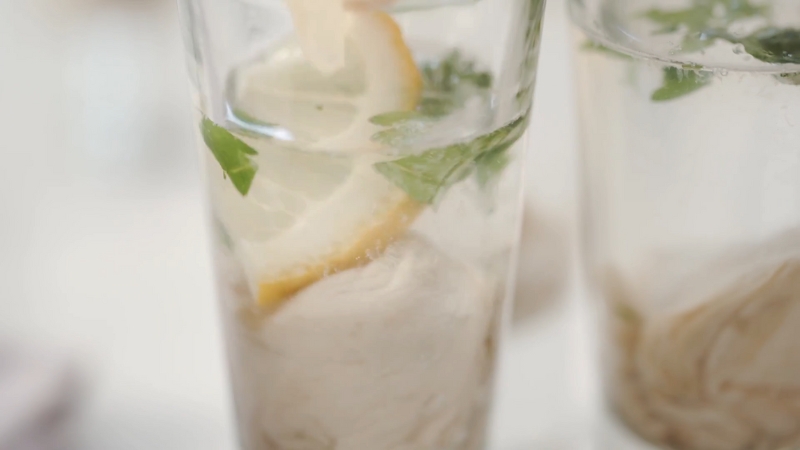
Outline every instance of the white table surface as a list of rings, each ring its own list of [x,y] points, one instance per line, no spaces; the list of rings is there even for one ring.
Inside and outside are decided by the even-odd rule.
[[[173,2],[145,1],[117,2],[128,6],[97,6],[81,16],[73,15],[65,2],[89,3],[77,0],[6,0],[0,4],[0,133],[4,163],[0,165],[0,274],[0,337],[75,353],[90,383],[80,430],[80,450],[234,450],[233,426],[212,290],[201,199],[192,148],[182,49]],[[540,306],[529,304],[535,293],[520,292],[524,308],[535,312],[517,320],[503,354],[491,448],[505,450],[577,448],[594,397],[576,284],[572,283],[554,300]],[[562,0],[549,1],[527,172],[528,207],[555,234],[547,235],[543,246],[571,264],[575,210],[575,132],[568,29]],[[538,274],[543,257],[524,255],[523,274]]]

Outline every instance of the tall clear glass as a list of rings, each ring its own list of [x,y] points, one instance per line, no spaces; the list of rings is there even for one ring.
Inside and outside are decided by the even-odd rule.
[[[197,129],[213,219],[214,260],[242,448],[248,450],[454,450],[483,448],[498,338],[513,271],[521,209],[521,172],[524,135],[530,113],[544,0],[181,0],[197,114]]]
[[[585,261],[593,292],[601,307],[602,359],[609,410],[604,449],[669,448],[680,450],[786,450],[800,448],[800,5],[794,0],[572,0],[570,6],[575,33],[583,144]]]

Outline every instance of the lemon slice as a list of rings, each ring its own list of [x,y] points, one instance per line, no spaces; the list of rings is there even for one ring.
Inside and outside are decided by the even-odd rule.
[[[370,118],[379,114],[394,111],[410,110],[416,107],[422,92],[422,78],[398,26],[390,16],[383,12],[369,12],[347,13],[346,43],[343,66],[331,74],[319,69],[307,56],[308,50],[303,48],[296,35],[244,72],[238,73],[235,79],[234,112],[244,112],[243,116],[255,119],[260,123],[273,124],[285,130],[284,134],[307,150],[350,152],[376,149],[370,137],[381,128],[369,123]],[[318,47],[314,52],[325,51]]]
[[[258,170],[246,197],[239,193],[210,154],[207,166],[214,212],[230,238],[233,252],[242,265],[251,289],[261,306],[271,309],[293,294],[327,275],[368,263],[377,256],[395,239],[404,233],[423,207],[376,171],[373,165],[380,157],[375,153],[348,154],[297,150],[297,145],[287,146],[277,140],[257,139],[239,136],[259,153],[253,158]],[[348,36],[348,64],[334,74],[325,75],[310,65],[292,43],[279,49],[262,62],[245,70],[237,81],[237,104],[259,120],[270,121],[329,141],[336,138],[342,147],[362,145],[362,135],[350,132],[358,122],[379,113],[415,108],[420,94],[420,77],[396,24],[384,13],[354,13]]]
[[[343,0],[285,0],[291,14],[299,43],[307,61],[319,70],[325,73],[330,73],[345,66],[345,37],[347,29],[348,16],[345,10]]]
[[[319,70],[325,73],[330,73],[345,66],[345,44],[348,25],[351,17],[349,12],[360,12],[379,9],[392,4],[396,0],[284,0],[291,14],[299,44],[307,60]]]

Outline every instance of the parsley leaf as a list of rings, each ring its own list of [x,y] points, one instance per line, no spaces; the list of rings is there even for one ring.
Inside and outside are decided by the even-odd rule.
[[[738,20],[767,15],[768,7],[752,4],[747,0],[695,0],[693,6],[681,10],[669,11],[654,9],[645,12],[644,16],[661,26],[656,33],[666,33],[685,31],[681,47],[682,52],[692,52],[702,50],[713,44],[716,39],[723,39],[735,44],[741,44],[747,53],[764,62],[775,64],[800,64],[800,29],[769,27],[763,28],[744,38],[737,38],[727,31],[730,26]]]
[[[370,118],[370,122],[376,125],[383,126],[392,126],[414,120],[423,120],[427,118],[426,114],[416,111],[396,111],[382,114]]]
[[[693,92],[710,84],[712,80],[710,73],[699,72],[695,69],[682,69],[675,67],[668,67],[664,69],[664,79],[663,86],[654,92],[651,97],[651,100],[661,102],[675,99]]]
[[[437,121],[464,107],[469,98],[488,95],[492,84],[492,74],[487,71],[478,71],[473,61],[465,60],[457,50],[453,50],[438,62],[425,64],[420,68],[423,80],[422,97],[415,111],[394,111],[375,116],[370,119],[371,123],[388,128],[372,135],[373,140],[395,148],[406,147],[417,137],[424,136]]]
[[[224,128],[204,116],[201,123],[201,130],[204,141],[227,176],[242,196],[246,196],[257,171],[257,164],[249,158],[258,154],[254,149]]]
[[[482,71],[476,71],[475,62],[464,59],[458,50],[451,50],[443,59],[436,63],[432,64],[425,64],[422,68],[424,87],[430,91],[427,93],[442,93],[455,92],[460,88],[471,85],[482,89],[491,87],[492,81],[492,76],[490,72]]]
[[[643,16],[659,25],[657,33],[685,32],[679,50],[683,52],[694,52],[703,50],[710,46],[718,39],[723,39],[735,44],[742,44],[747,52],[759,59],[770,62],[786,62],[796,57],[800,60],[800,31],[767,29],[743,39],[737,39],[726,30],[738,20],[766,15],[768,10],[766,6],[754,5],[748,0],[694,0],[692,5],[684,9],[669,11],[652,9],[645,12]],[[697,71],[703,67],[687,66],[682,69],[670,67],[664,69],[664,85],[652,94],[652,101],[667,101],[686,95],[710,84],[711,74]]]
[[[669,33],[676,32],[683,28],[690,32],[703,30],[713,16],[713,5],[703,2],[691,7],[684,9],[672,11],[666,11],[658,9],[651,9],[644,13],[645,17],[661,26],[655,33]]]
[[[481,188],[485,188],[498,179],[501,174],[511,161],[507,153],[508,148],[516,141],[510,141],[491,150],[478,156],[475,160],[475,174],[477,183]]]
[[[604,45],[597,42],[591,40],[587,40],[581,45],[581,49],[587,51],[592,51],[606,54],[607,55],[617,57],[623,59],[629,60],[634,59],[630,56],[625,54],[618,51],[612,49]]]
[[[694,0],[693,5],[683,9],[670,11],[655,9],[648,10],[642,15],[660,26],[655,34],[663,34],[683,31],[684,35],[680,47],[681,52],[695,52],[708,48],[719,38],[728,38],[727,31],[728,27],[738,20],[766,15],[768,10],[767,6],[753,5],[747,0]]]
[[[477,71],[474,62],[464,59],[458,50],[453,50],[437,63],[424,64],[421,68],[423,83],[423,89],[422,98],[417,110],[422,115],[430,117],[443,117],[464,106],[467,100],[473,96],[489,89],[492,84],[492,73],[485,71]]]
[[[734,42],[742,44],[747,52],[754,57],[764,62],[778,64],[800,64],[800,30],[796,29],[781,29],[773,27],[768,27],[755,32],[749,36]]]
[[[432,204],[451,186],[477,172],[478,183],[482,186],[486,185],[503,170],[508,162],[506,151],[525,131],[528,119],[527,114],[516,119],[503,127],[468,142],[460,143],[444,147],[430,149],[420,154],[404,157],[397,160],[374,164],[376,170],[402,189],[412,198],[422,203]]]
[[[784,84],[792,85],[796,86],[800,86],[800,73],[782,73],[784,74],[775,75],[775,78],[780,82]]]
[[[423,152],[375,165],[376,170],[419,202],[430,204],[434,202],[452,185],[474,174],[479,185],[485,187],[500,174],[509,162],[505,151],[520,137],[528,120],[526,115],[499,129],[470,141],[447,146],[428,149]],[[388,112],[371,118],[369,122],[387,128],[374,134],[372,139],[394,148],[413,147],[415,139],[425,137],[440,120],[464,107],[470,98],[481,97],[488,98],[493,80],[490,72],[477,70],[474,62],[464,59],[458,51],[454,49],[438,62],[422,65],[421,70],[423,81],[423,91],[422,98],[415,111]]]
[[[669,11],[654,8],[645,12],[644,16],[662,27],[656,33],[670,33],[686,29],[687,34],[703,32],[715,28],[726,28],[737,20],[765,15],[768,10],[767,6],[753,5],[747,0],[694,0],[693,5],[684,9]]]

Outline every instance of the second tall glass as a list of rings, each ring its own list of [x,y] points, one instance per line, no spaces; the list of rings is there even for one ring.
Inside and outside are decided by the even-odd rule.
[[[483,448],[495,355],[518,237],[523,136],[530,112],[544,0],[182,0],[204,163],[214,227],[215,262],[242,447],[247,450],[475,450]]]
[[[603,448],[618,450],[656,448],[683,450],[784,450],[800,448],[800,130],[800,15],[797,0],[573,0],[571,4],[576,33],[583,135],[586,264],[603,319],[602,351],[609,408],[624,426],[608,420]]]

